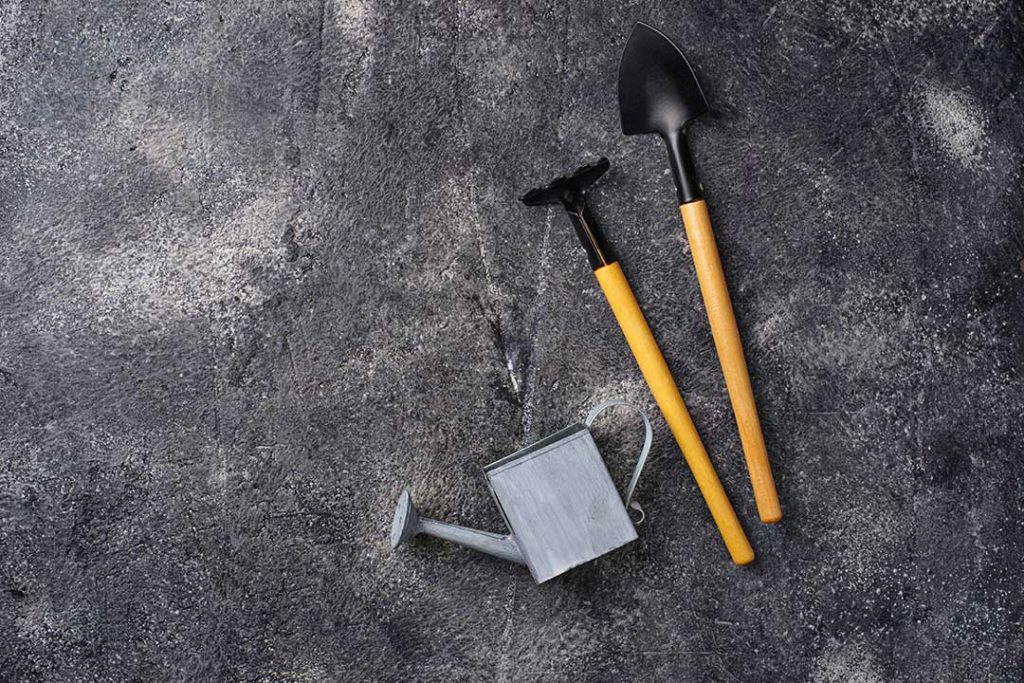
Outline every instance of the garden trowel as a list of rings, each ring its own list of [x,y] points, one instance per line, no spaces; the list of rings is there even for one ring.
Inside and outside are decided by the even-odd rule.
[[[673,377],[619,263],[611,252],[586,204],[585,191],[609,169],[608,159],[601,158],[598,162],[580,168],[568,176],[560,176],[545,186],[532,190],[521,198],[527,206],[560,205],[567,211],[594,273],[643,375],[696,481],[733,561],[741,566],[754,560],[754,553],[708,455]]]
[[[737,325],[703,194],[686,141],[686,127],[690,121],[708,110],[708,104],[689,64],[681,52],[665,35],[639,21],[631,33],[621,58],[618,77],[618,92],[622,129],[626,135],[655,133],[661,136],[667,147],[681,211],[712,333],[736,420],[760,517],[763,522],[779,522],[781,510],[770,467]]]

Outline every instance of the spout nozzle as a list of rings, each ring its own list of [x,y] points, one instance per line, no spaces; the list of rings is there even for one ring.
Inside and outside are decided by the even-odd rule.
[[[467,528],[430,519],[420,519],[409,493],[406,489],[400,496],[396,508],[390,536],[392,550],[418,534],[422,533],[476,550],[511,562],[525,564],[525,560],[511,535],[501,535]]]
[[[419,533],[421,529],[419,518],[408,491],[404,490],[399,498],[396,508],[390,536],[392,550],[400,545]]]

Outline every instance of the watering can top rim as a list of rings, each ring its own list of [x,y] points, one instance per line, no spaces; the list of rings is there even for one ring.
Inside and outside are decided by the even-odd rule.
[[[589,433],[589,427],[582,423],[574,423],[562,429],[526,446],[483,467],[484,472],[488,475],[497,474],[545,453],[573,439],[582,437],[585,433]]]
[[[604,459],[594,439],[590,428],[597,417],[611,407],[622,406],[629,408],[641,417],[645,428],[644,443],[626,491],[624,502],[627,507],[631,507],[639,511],[643,521],[643,511],[635,502],[631,503],[633,494],[641,472],[645,465],[653,441],[653,430],[649,419],[644,411],[634,403],[623,399],[612,398],[595,405],[583,421],[573,423],[483,467],[485,478],[496,498],[500,496],[493,486],[495,477],[508,473],[519,465],[525,464],[540,456],[567,445],[582,437],[588,442],[589,450],[593,451],[604,466]]]

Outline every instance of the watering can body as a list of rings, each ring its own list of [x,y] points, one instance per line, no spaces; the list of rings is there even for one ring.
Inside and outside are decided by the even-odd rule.
[[[485,474],[492,493],[529,570],[537,583],[542,583],[566,571],[637,539],[637,533],[588,428],[580,423],[569,427],[531,446],[487,466]]]

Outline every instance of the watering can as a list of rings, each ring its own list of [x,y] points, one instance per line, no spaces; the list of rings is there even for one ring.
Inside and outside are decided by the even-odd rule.
[[[443,539],[527,567],[536,583],[542,583],[637,539],[637,533],[627,507],[641,514],[637,524],[643,521],[643,510],[631,499],[651,446],[652,430],[647,416],[636,406],[621,400],[611,400],[594,407],[584,422],[571,425],[527,447],[484,467],[486,480],[510,533],[502,535],[423,518],[418,515],[408,491],[403,491],[398,501],[390,538],[393,549],[420,533]],[[589,429],[596,417],[607,408],[619,405],[628,407],[640,415],[645,425],[645,440],[636,466],[627,487],[625,501],[619,495]]]

